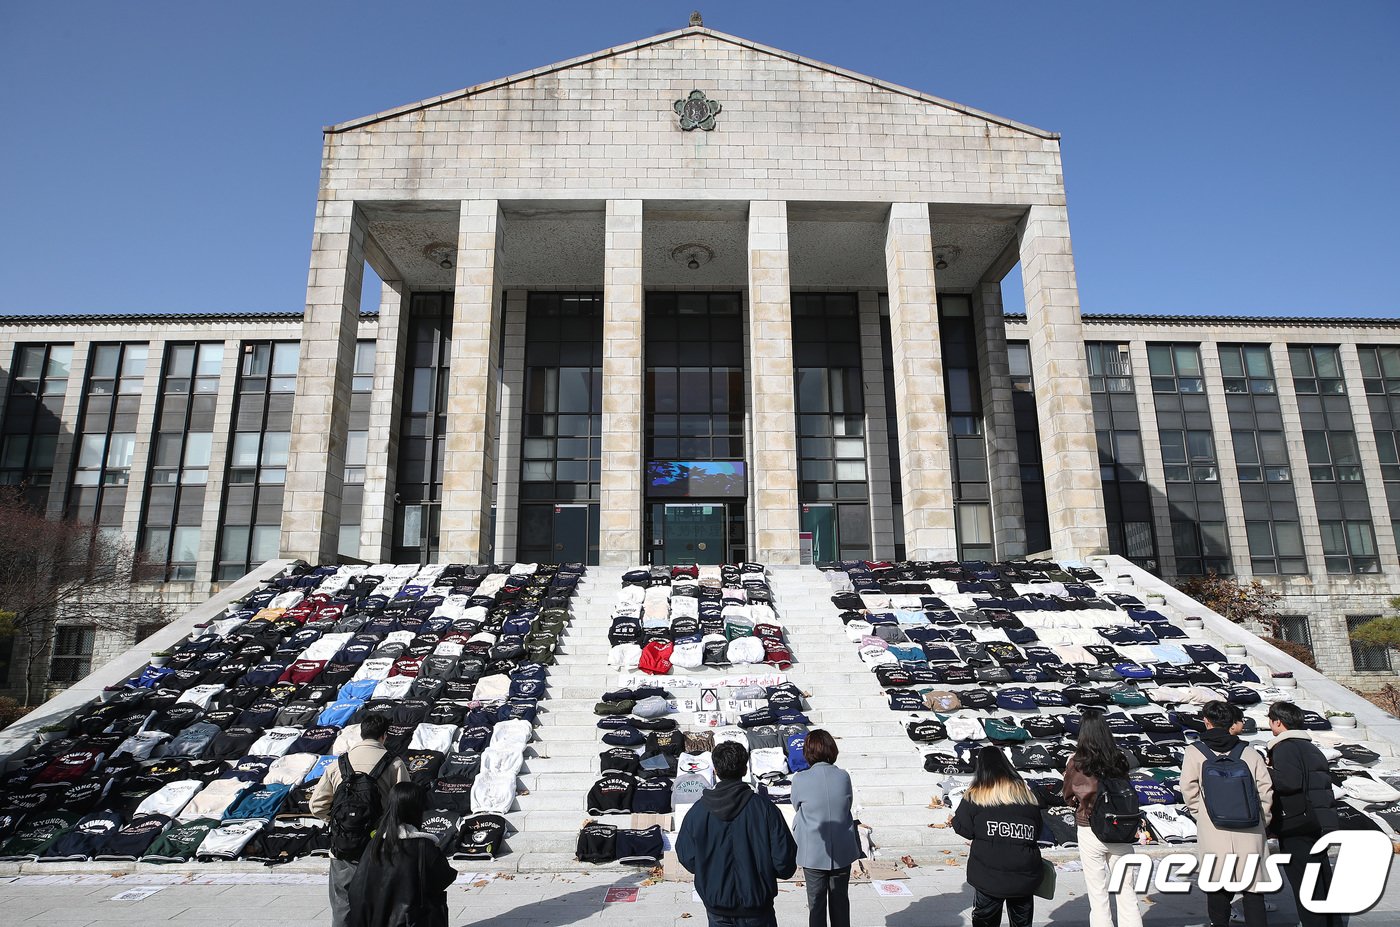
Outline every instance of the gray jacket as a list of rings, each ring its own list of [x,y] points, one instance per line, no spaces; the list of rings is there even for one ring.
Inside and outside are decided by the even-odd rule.
[[[863,856],[851,811],[853,796],[850,778],[845,771],[827,763],[818,763],[807,770],[794,774],[792,781],[791,802],[796,812],[794,834],[798,846],[797,863],[804,868],[829,870],[845,868]]]

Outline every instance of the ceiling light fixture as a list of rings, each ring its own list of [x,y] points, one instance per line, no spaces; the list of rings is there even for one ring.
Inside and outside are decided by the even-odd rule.
[[[425,258],[444,270],[450,270],[454,267],[455,245],[445,241],[432,241],[421,250]]]
[[[697,242],[687,242],[674,248],[671,253],[672,260],[693,271],[713,261],[715,255],[713,250],[707,245]]]

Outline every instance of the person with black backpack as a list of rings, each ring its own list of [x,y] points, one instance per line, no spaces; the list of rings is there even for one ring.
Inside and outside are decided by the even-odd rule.
[[[1244,718],[1237,707],[1223,701],[1211,701],[1202,708],[1205,731],[1185,752],[1179,786],[1187,808],[1196,821],[1203,876],[1244,883],[1242,905],[1245,927],[1266,927],[1265,898],[1256,888],[1263,872],[1267,845],[1266,830],[1270,822],[1273,800],[1272,780],[1263,755],[1236,736]],[[1229,927],[1234,891],[1224,889],[1207,893],[1207,909],[1211,927]]]
[[[446,890],[458,876],[433,836],[422,831],[427,796],[424,788],[411,782],[395,784],[389,792],[382,818],[377,822],[372,839],[362,855],[351,885],[348,927],[448,927],[449,913]]]
[[[385,714],[367,714],[360,724],[361,740],[329,766],[320,778],[309,802],[311,813],[328,824],[331,849],[329,888],[333,927],[346,927],[349,907],[349,889],[360,858],[387,804],[389,791],[395,784],[410,780],[410,775],[404,762],[387,751],[384,744],[389,722]]]
[[[1063,782],[1063,797],[1074,810],[1078,845],[1090,906],[1090,927],[1113,927],[1112,907],[1116,907],[1118,927],[1142,927],[1142,917],[1137,896],[1129,886],[1111,895],[1108,889],[1109,876],[1118,858],[1133,852],[1143,820],[1135,790],[1128,780],[1129,762],[1122,750],[1118,748],[1102,711],[1087,708],[1082,713],[1075,752],[1066,763]]]
[[[1290,855],[1290,861],[1280,867],[1287,877],[1302,927],[1336,927],[1344,922],[1339,915],[1316,914],[1307,910],[1300,901],[1303,874],[1310,863],[1318,865],[1319,874],[1313,896],[1327,897],[1330,888],[1331,866],[1327,853],[1311,854],[1311,848],[1317,838],[1339,828],[1339,821],[1328,761],[1303,728],[1304,718],[1302,710],[1291,702],[1280,701],[1271,704],[1268,716],[1273,737],[1268,746],[1268,761],[1274,789],[1273,813],[1269,832],[1278,838],[1280,851]]]

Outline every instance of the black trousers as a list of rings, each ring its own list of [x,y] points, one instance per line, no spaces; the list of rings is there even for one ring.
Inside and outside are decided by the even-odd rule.
[[[1236,893],[1229,890],[1206,892],[1208,917],[1211,927],[1229,927],[1231,916],[1231,905]],[[1264,895],[1254,892],[1246,892],[1241,894],[1245,927],[1267,927],[1267,918]]]
[[[1325,853],[1310,855],[1309,850],[1317,838],[1313,836],[1280,837],[1280,852],[1290,854],[1290,862],[1280,867],[1286,876],[1296,906],[1301,927],[1336,927],[1344,922],[1341,915],[1315,914],[1307,910],[1300,900],[1304,872],[1310,863],[1318,864],[1320,871],[1313,897],[1326,897],[1329,891],[1332,871],[1329,856]]]
[[[771,909],[758,916],[746,917],[735,917],[714,912],[707,909],[708,927],[777,927],[775,910]]]
[[[972,927],[1000,927],[1003,903],[1005,905],[1010,927],[1031,927],[1033,915],[1033,896],[1013,897],[1009,898],[993,897],[976,888],[974,896],[974,905],[972,915]]]
[[[824,870],[804,868],[804,872],[809,910],[809,927],[827,927],[829,911],[830,927],[850,927],[850,912],[848,892],[851,866],[834,870]]]

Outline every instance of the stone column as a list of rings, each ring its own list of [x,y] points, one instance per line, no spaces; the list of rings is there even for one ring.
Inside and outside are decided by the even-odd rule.
[[[1176,566],[1170,510],[1166,497],[1166,484],[1155,403],[1148,377],[1136,375],[1148,371],[1147,342],[1140,339],[1128,342],[1130,361],[1129,369],[1134,372],[1133,385],[1138,414],[1140,435],[1153,515],[1153,528],[1158,553],[1159,575],[1166,577],[1176,576]]]
[[[1035,386],[1052,550],[1058,557],[1079,557],[1108,551],[1107,529],[1085,355],[1084,339],[1066,208],[1062,205],[1031,206],[1018,229],[1021,264]]]
[[[1315,576],[1326,576],[1325,559],[1321,540],[1318,514],[1308,464],[1299,407],[1291,370],[1287,343],[1274,342],[1270,347],[1283,428],[1298,516],[1309,573]]]
[[[858,292],[858,307],[861,343],[862,376],[865,416],[867,471],[872,539],[872,554],[875,559],[893,559],[895,539],[890,457],[889,452],[882,337],[881,332],[879,294],[871,289]]]
[[[957,550],[946,405],[930,222],[927,204],[897,203],[891,206],[885,248],[896,414],[899,435],[905,550],[910,560],[956,559]]]
[[[795,372],[792,349],[792,320],[786,203],[782,201],[751,201],[748,226],[749,367],[748,376],[753,406],[752,496],[754,503],[749,516],[754,525],[755,549],[751,558],[776,565],[798,564],[800,558],[795,405]]]
[[[987,451],[994,534],[997,556],[1004,558],[1022,557],[1027,553],[1016,424],[1011,386],[1004,311],[1000,281],[984,279],[972,293],[972,302],[975,315],[983,425]]]
[[[1221,490],[1232,563],[1236,578],[1245,583],[1253,578],[1252,565],[1248,553],[1248,542],[1243,501],[1238,478],[1238,472],[1233,445],[1233,438],[1220,365],[1218,347],[1214,341],[1202,341],[1199,346],[1206,392],[1212,423],[1212,437],[1215,447],[1219,483]]]
[[[364,262],[365,226],[353,201],[322,199],[318,202],[300,350],[300,358],[284,498],[281,546],[282,554],[315,564],[334,562],[337,556],[345,451]]]
[[[1363,472],[1376,542],[1376,552],[1382,574],[1394,575],[1397,570],[1397,546],[1389,510],[1388,500],[1378,454],[1370,405],[1366,391],[1356,343],[1349,342],[1339,345],[1339,355],[1345,381]]]
[[[524,373],[527,330],[527,290],[515,289],[506,292],[503,321],[504,331],[499,409],[495,541],[495,560],[510,563],[516,558],[518,527],[518,507],[524,400]]]
[[[451,343],[439,545],[441,561],[481,563],[489,524],[494,463],[490,423],[496,409],[496,385],[497,341],[494,329],[502,295],[501,240],[503,228],[497,200],[464,200],[461,205]]]
[[[644,541],[642,534],[643,405],[644,373],[643,202],[639,200],[608,200],[605,209],[604,301],[601,469],[600,492],[600,564],[606,566],[629,566],[639,564]]]
[[[209,468],[210,477],[206,486],[201,524],[199,550],[196,566],[196,581],[200,583],[214,583],[218,549],[222,540],[220,536],[224,497],[227,490],[227,457],[231,442],[233,415],[237,395],[239,371],[242,361],[242,341],[236,337],[225,340],[211,441]]]
[[[73,351],[58,435],[56,441],[51,481],[47,501],[47,517],[56,519],[64,516],[76,456],[78,452],[77,438],[80,428],[83,394],[86,387],[87,370],[93,343],[76,336],[73,341]]]
[[[400,281],[385,280],[382,287],[375,339],[375,362],[368,423],[367,450],[361,519],[361,539],[360,558],[372,562],[385,562],[391,557],[395,510],[392,499],[396,489],[396,476],[404,378],[406,365],[409,298],[406,286]]]
[[[149,473],[150,455],[153,448],[158,397],[163,386],[164,340],[152,338],[147,344],[148,351],[142,392],[137,412],[136,441],[129,472],[123,516],[122,532],[139,551],[142,544],[140,533]]]

